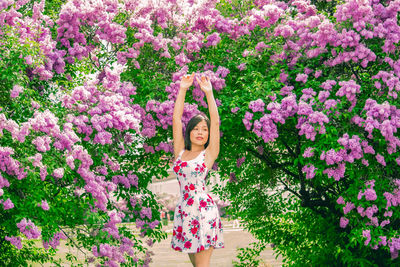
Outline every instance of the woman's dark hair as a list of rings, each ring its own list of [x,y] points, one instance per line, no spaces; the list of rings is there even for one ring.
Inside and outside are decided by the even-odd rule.
[[[205,147],[206,149],[209,143],[210,133],[210,121],[206,116],[202,114],[198,114],[198,115],[193,116],[189,121],[186,128],[184,142],[186,151],[187,150],[191,150],[191,146],[190,133],[197,124],[203,120],[205,120],[209,131],[208,132],[208,137]]]

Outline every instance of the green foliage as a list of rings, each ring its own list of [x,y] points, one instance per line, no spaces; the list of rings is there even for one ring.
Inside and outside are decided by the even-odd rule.
[[[259,258],[259,254],[264,250],[266,246],[263,242],[254,242],[249,245],[249,247],[243,248],[239,248],[238,250],[240,251],[237,257],[240,261],[241,262],[237,262],[235,261],[233,262],[235,267],[254,266],[259,266],[261,261],[263,260]]]

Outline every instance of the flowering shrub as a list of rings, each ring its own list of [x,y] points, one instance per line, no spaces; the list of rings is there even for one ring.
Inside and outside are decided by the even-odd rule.
[[[333,265],[372,264],[383,265],[398,264],[398,232],[397,197],[399,188],[398,173],[400,161],[398,127],[399,117],[397,63],[399,59],[396,53],[398,40],[394,38],[399,28],[397,18],[399,7],[398,1],[349,1],[340,4],[335,1],[291,1],[287,3],[275,1],[253,1],[257,7],[250,11],[239,12],[244,21],[250,21],[248,37],[237,40],[230,48],[232,65],[225,64],[231,71],[225,81],[231,97],[217,95],[221,100],[221,127],[224,146],[218,164],[220,173],[229,179],[227,186],[215,190],[230,200],[232,204],[228,212],[247,221],[247,227],[259,240],[275,244],[274,248],[289,265]],[[238,12],[239,5],[230,5],[226,2],[220,2],[222,10],[228,14]],[[273,9],[277,10],[274,16],[263,16],[264,22],[256,15]],[[234,72],[237,62],[247,65],[240,73]],[[270,46],[260,52],[256,47],[261,41]],[[268,23],[278,17],[278,23]],[[210,64],[219,65],[212,58]]]
[[[2,54],[0,77],[0,187],[1,207],[0,255],[2,262],[49,261],[60,241],[68,239],[71,246],[81,246],[90,252],[85,261],[109,265],[148,265],[152,253],[142,248],[142,238],[148,238],[149,243],[166,237],[159,224],[160,206],[147,186],[152,179],[166,177],[173,153],[171,130],[173,108],[181,77],[191,72],[210,76],[221,118],[221,154],[213,169],[230,182],[214,189],[222,198],[230,201],[229,214],[243,219],[251,232],[264,243],[272,243],[288,264],[309,265],[350,265],[359,263],[385,265],[398,263],[398,203],[400,154],[397,149],[400,144],[397,131],[399,127],[398,82],[399,59],[396,52],[400,34],[398,23],[399,1],[351,0],[341,2],[297,0],[289,1],[260,0],[152,1],[49,1],[9,0],[0,4],[0,43]],[[182,114],[185,125],[194,114],[207,109],[203,94],[196,82]],[[119,223],[128,219],[136,224],[139,236]],[[34,248],[31,238],[42,237],[43,249]],[[69,231],[80,241],[74,243]]]

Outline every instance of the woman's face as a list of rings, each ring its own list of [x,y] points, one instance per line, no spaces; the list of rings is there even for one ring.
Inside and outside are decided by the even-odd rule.
[[[190,139],[192,144],[196,144],[197,145],[202,146],[206,144],[208,140],[208,137],[209,133],[207,124],[205,120],[202,120],[194,127],[190,133]]]

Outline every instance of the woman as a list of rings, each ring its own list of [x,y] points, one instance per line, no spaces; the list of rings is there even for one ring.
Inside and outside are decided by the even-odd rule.
[[[217,206],[205,190],[205,178],[209,169],[212,167],[219,153],[219,142],[220,137],[219,128],[219,116],[215,100],[213,96],[212,86],[208,77],[196,78],[201,90],[205,93],[209,107],[210,119],[200,114],[193,117],[188,123],[185,133],[185,138],[182,134],[182,117],[186,92],[193,82],[194,74],[183,77],[180,84],[180,89],[175,104],[173,118],[173,138],[175,158],[173,168],[179,182],[181,194],[175,210],[173,236],[171,242],[172,249],[188,253],[193,266],[198,267],[202,267],[209,266],[211,254],[214,248],[223,248],[224,246],[222,225]]]

